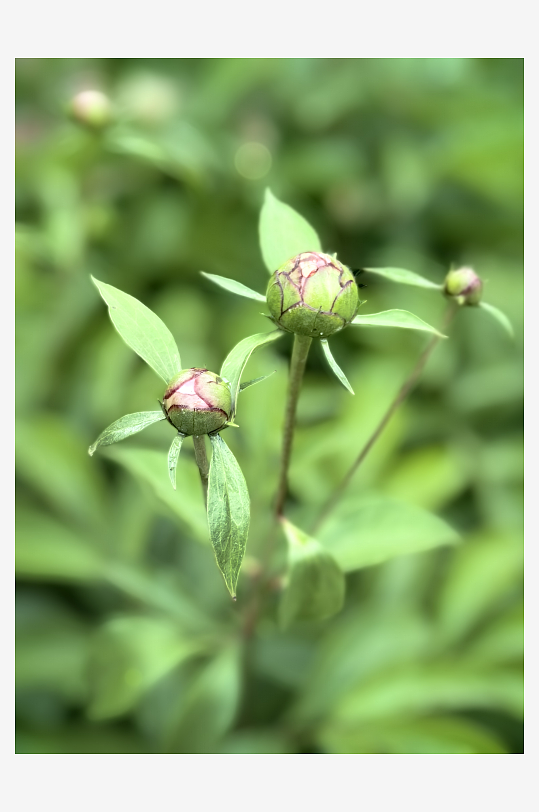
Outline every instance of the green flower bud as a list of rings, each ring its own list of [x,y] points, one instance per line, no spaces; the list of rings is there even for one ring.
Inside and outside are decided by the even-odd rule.
[[[323,253],[305,252],[292,258],[282,265],[272,276],[267,289],[267,303],[273,320],[284,330],[306,336],[325,338],[342,329],[355,317],[359,306],[358,289],[351,271],[331,256]]]
[[[446,277],[444,287],[444,291],[445,295],[456,300],[459,305],[466,305],[477,306],[480,302],[482,295],[483,282],[471,268],[464,267],[457,270],[450,271]]]
[[[96,90],[87,90],[79,93],[72,99],[70,107],[72,116],[81,123],[93,128],[99,129],[109,123],[112,117],[112,113],[111,104],[107,96],[101,92]]]
[[[184,435],[196,435],[211,434],[225,427],[231,416],[231,397],[230,386],[226,380],[205,369],[193,368],[182,371],[170,382],[164,395],[163,406],[168,419]]]

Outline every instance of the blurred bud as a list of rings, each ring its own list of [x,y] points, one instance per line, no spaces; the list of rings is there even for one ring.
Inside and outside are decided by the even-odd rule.
[[[95,90],[86,90],[78,93],[72,100],[70,107],[72,115],[77,121],[94,128],[101,128],[110,122],[112,117],[112,110],[110,101],[106,95],[99,91]]]
[[[461,268],[461,269],[450,271],[446,277],[444,287],[444,293],[448,296],[455,299],[459,305],[470,305],[474,306],[479,304],[481,299],[482,294],[483,282],[471,268]]]
[[[181,433],[188,435],[200,435],[212,433],[224,428],[231,416],[231,397],[230,386],[226,380],[205,369],[192,368],[183,371],[170,382],[164,395],[163,406],[170,421]]]
[[[306,336],[325,338],[345,327],[356,315],[359,305],[358,289],[351,271],[331,256],[324,253],[304,252],[287,261],[272,275],[267,291],[267,302],[272,318],[284,330]]]

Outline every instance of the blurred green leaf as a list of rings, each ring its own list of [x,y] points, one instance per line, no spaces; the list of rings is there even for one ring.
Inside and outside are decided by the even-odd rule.
[[[200,644],[182,635],[176,624],[166,620],[142,616],[127,616],[108,620],[95,635],[89,669],[89,677],[92,697],[88,710],[89,717],[93,719],[104,719],[123,714],[129,710],[151,686],[184,659],[193,656],[200,648]]]
[[[176,470],[182,444],[185,438],[183,434],[178,433],[174,438],[170,447],[168,455],[168,467],[170,479],[174,490],[176,490]]]
[[[94,283],[108,306],[111,320],[124,341],[168,384],[181,370],[181,361],[177,346],[171,333],[158,316],[135,298],[119,290],[92,277]]]
[[[432,333],[441,338],[448,338],[415,315],[405,310],[389,310],[378,313],[365,315],[358,315],[351,321],[351,325],[385,327],[396,327],[421,331]]]
[[[333,372],[346,389],[353,395],[355,394],[348,380],[343,372],[336,362],[330,350],[327,339],[321,339],[321,343],[324,354]]]
[[[317,252],[322,250],[320,241],[315,231],[307,221],[291,207],[277,199],[268,188],[266,190],[264,202],[260,213],[259,232],[261,250],[264,262],[269,272],[273,273],[287,260],[302,252],[311,251]]]
[[[207,512],[210,536],[217,563],[231,596],[235,599],[237,582],[246,547],[250,520],[250,500],[244,476],[235,458],[219,434],[210,435],[212,454],[209,473]]]
[[[97,448],[102,445],[106,446],[120,441],[142,430],[151,424],[166,419],[162,411],[153,411],[151,412],[142,412],[126,415],[117,420],[103,431],[96,440],[89,448],[88,453],[92,456]]]
[[[285,628],[297,620],[323,620],[340,611],[343,604],[345,592],[345,579],[335,560],[315,539],[310,537],[283,518],[281,522],[288,544],[288,563],[285,588],[281,598],[279,609],[279,618],[281,626]]]
[[[379,275],[396,283],[426,288],[441,290],[444,286],[434,283],[427,279],[413,272],[399,268],[374,268],[370,267],[363,270]]]
[[[514,338],[514,332],[513,327],[510,321],[506,315],[500,310],[492,305],[482,301],[478,304],[481,307],[493,316],[494,319],[498,321],[508,334],[512,338]]]
[[[202,275],[224,289],[237,295],[252,299],[261,302],[266,303],[266,298],[265,296],[254,291],[241,283],[234,280],[217,275],[204,272],[201,272]]]
[[[201,491],[194,461],[180,458],[176,467],[177,487],[176,493],[170,487],[170,481],[167,475],[167,462],[166,453],[148,449],[132,448],[128,449],[113,447],[106,452],[109,457],[123,466],[139,480],[149,486],[154,494],[192,531],[198,540],[207,541],[207,523],[205,518]]]
[[[236,410],[237,398],[240,387],[240,380],[246,365],[253,352],[260,347],[281,337],[284,333],[280,329],[272,332],[256,334],[242,340],[231,350],[222,365],[220,375],[230,382],[232,398],[232,414],[234,415]]]
[[[454,544],[458,541],[458,534],[440,518],[415,506],[377,495],[373,494],[359,497],[349,496],[340,502],[317,534],[320,542],[334,557],[343,571],[348,572],[385,561],[395,556],[421,552],[441,545]]]

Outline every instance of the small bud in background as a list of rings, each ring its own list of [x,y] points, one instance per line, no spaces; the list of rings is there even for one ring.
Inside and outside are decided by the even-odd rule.
[[[456,300],[459,305],[468,305],[475,306],[479,305],[482,294],[483,282],[475,272],[470,268],[464,268],[450,271],[445,278],[444,291],[445,295]]]
[[[272,275],[267,291],[267,302],[272,318],[284,330],[306,336],[326,338],[349,324],[356,314],[359,306],[358,289],[351,271],[331,256],[323,253],[304,252],[287,261]]]
[[[192,368],[183,371],[170,382],[164,395],[163,406],[170,422],[181,432],[186,435],[200,435],[212,433],[224,428],[231,416],[231,396],[230,387],[227,381],[206,369]]]
[[[112,116],[112,109],[110,101],[106,95],[99,91],[95,90],[86,90],[78,93],[72,100],[70,106],[71,113],[74,118],[81,123],[96,129],[101,128],[110,123]]]

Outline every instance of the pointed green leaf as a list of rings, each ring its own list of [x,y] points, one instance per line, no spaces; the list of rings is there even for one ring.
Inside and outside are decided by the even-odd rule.
[[[351,323],[352,325],[386,327],[396,327],[408,329],[413,329],[431,333],[441,338],[448,338],[424,321],[410,312],[403,310],[395,309],[373,314],[356,316]]]
[[[174,338],[160,318],[138,300],[120,290],[91,277],[109,308],[110,317],[118,332],[127,344],[167,383],[181,371],[181,359]]]
[[[209,475],[207,511],[210,537],[214,550],[217,563],[231,596],[235,599],[237,581],[246,546],[250,519],[250,506],[248,490],[243,474],[234,456],[219,434],[209,436],[212,446],[212,456]]]
[[[92,456],[98,447],[109,445],[120,441],[142,430],[151,424],[165,419],[164,415],[162,411],[149,411],[125,415],[106,428],[89,448],[88,453]]]
[[[259,225],[259,233],[262,256],[268,270],[271,274],[278,269],[286,260],[300,253],[308,251],[321,251],[321,245],[317,233],[307,221],[291,207],[277,199],[268,188],[266,190],[264,203],[261,210]]]
[[[201,274],[217,285],[237,295],[263,302],[266,303],[266,298],[264,295],[260,294],[241,283],[235,280],[212,274],[201,271]]]
[[[364,268],[365,271],[382,276],[394,282],[402,284],[421,287],[441,290],[443,285],[434,283],[427,279],[413,272],[404,269],[396,268]]]
[[[341,369],[336,362],[330,350],[327,339],[321,339],[322,348],[326,358],[333,372],[347,390],[353,395],[355,394],[348,380]]]
[[[442,545],[455,544],[459,539],[458,534],[442,519],[419,507],[375,494],[367,494],[361,497],[351,494],[337,505],[334,511],[318,531],[318,537],[322,546],[331,552],[344,573],[383,562],[397,556],[425,551]]]
[[[176,490],[176,472],[178,460],[182,445],[185,435],[178,433],[173,440],[168,455],[168,467],[170,479],[174,490]]]
[[[492,305],[483,301],[479,303],[480,308],[481,307],[491,314],[502,326],[504,328],[511,338],[514,338],[514,331],[511,323],[507,316],[501,311],[497,308]]]
[[[235,346],[226,358],[221,368],[220,375],[228,381],[231,386],[232,402],[232,414],[235,415],[237,398],[240,386],[240,380],[244,369],[253,351],[265,344],[273,341],[285,334],[280,329],[272,332],[256,334],[244,339]]]
[[[258,383],[272,376],[275,372],[275,370],[267,375],[261,376],[257,378],[250,380],[240,384],[239,391],[241,392],[253,385]]]
[[[280,519],[288,542],[288,581],[279,606],[279,619],[282,627],[287,627],[293,620],[323,620],[335,614],[342,608],[345,591],[345,578],[333,556],[314,539],[304,533],[285,519]]]

